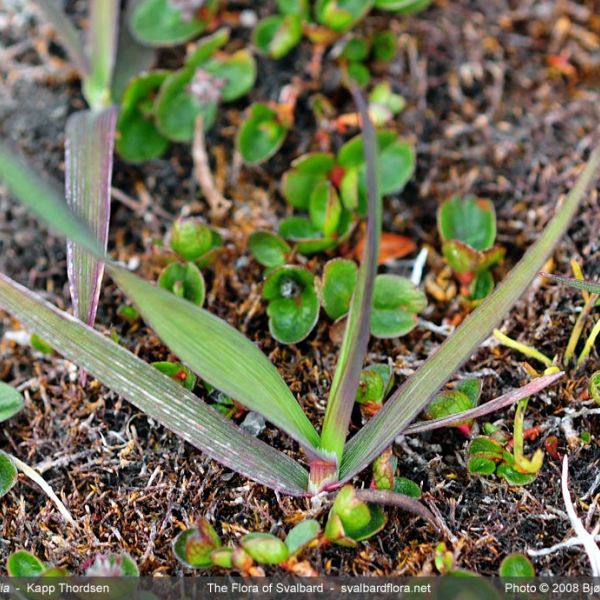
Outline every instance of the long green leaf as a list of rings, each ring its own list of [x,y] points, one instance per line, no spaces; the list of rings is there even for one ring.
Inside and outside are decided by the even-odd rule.
[[[374,129],[369,117],[366,103],[357,87],[353,86],[352,91],[362,122],[364,149],[367,167],[368,216],[365,249],[351,303],[344,337],[328,400],[321,438],[321,448],[334,454],[337,465],[341,462],[346,437],[360,379],[361,369],[369,342],[371,309],[375,278],[377,271],[382,215],[381,199],[378,190],[376,158],[376,149],[377,145]]]
[[[288,433],[309,451],[316,449],[318,444],[318,434],[274,366],[256,346],[238,331],[216,316],[188,301],[149,283],[122,268],[108,264],[107,269],[111,276],[134,302],[143,317],[165,344],[185,363],[204,380],[250,409],[260,413],[269,421]]]
[[[124,269],[107,261],[106,269],[138,307],[144,318],[154,327],[157,334],[193,370],[204,379],[248,408],[258,412],[304,446],[310,454],[317,454],[319,436],[276,369],[256,346],[235,329],[209,312],[143,280]],[[0,147],[0,177],[6,181],[15,195],[45,222],[71,240],[83,246],[98,258],[105,258],[104,253],[83,222],[70,212],[61,197],[7,150]]]
[[[58,0],[35,0],[44,15],[50,22],[58,35],[61,44],[67,52],[69,58],[79,73],[80,77],[85,78],[89,73],[89,65],[80,36],[78,32],[62,9]]]
[[[110,215],[110,189],[112,173],[113,151],[117,111],[114,106],[101,112],[87,110],[74,113],[68,119],[66,129],[65,191],[68,205],[74,213],[89,226],[101,248],[105,249],[107,245]],[[67,261],[69,281],[75,316],[89,325],[94,325],[104,266],[102,261],[96,258],[78,244],[67,242]]]
[[[53,347],[67,358],[91,373],[112,390],[125,398],[145,413],[217,461],[253,480],[291,495],[306,494],[307,472],[292,459],[244,432],[210,408],[190,392],[122,347],[65,313],[59,310],[4,275],[0,274],[0,306],[45,338],[52,341]]]
[[[87,53],[89,58],[90,71],[88,76],[83,79],[83,90],[87,101],[94,110],[100,110],[107,107],[111,104],[111,83],[117,47],[119,23],[120,0],[89,0],[90,8],[90,25],[88,33]]]
[[[574,278],[555,275],[542,272],[539,274],[552,280],[577,289],[584,290],[596,294],[600,294],[600,282],[589,280],[581,280]]]
[[[456,331],[415,374],[395,392],[376,416],[349,441],[346,447],[340,471],[340,480],[347,480],[365,467],[393,441],[410,423],[442,385],[447,382],[453,373],[474,351],[518,300],[542,266],[567,228],[587,190],[595,179],[600,163],[600,148],[596,148],[592,153],[586,166],[573,188],[536,242],[532,245],[502,283],[463,323]]]

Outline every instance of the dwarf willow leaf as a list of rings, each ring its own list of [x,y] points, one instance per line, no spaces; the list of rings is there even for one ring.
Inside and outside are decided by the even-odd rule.
[[[22,395],[13,387],[3,382],[0,382],[0,423],[7,420],[22,410],[24,404]]]

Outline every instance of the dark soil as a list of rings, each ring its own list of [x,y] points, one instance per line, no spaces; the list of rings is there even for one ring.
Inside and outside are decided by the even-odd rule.
[[[597,2],[482,1],[454,2],[439,0],[424,13],[408,18],[370,17],[358,30],[393,28],[401,49],[392,64],[373,66],[376,80],[389,79],[408,104],[392,125],[417,146],[417,172],[403,193],[386,199],[386,229],[406,235],[431,248],[427,276],[433,281],[443,268],[435,224],[436,206],[453,193],[471,193],[492,199],[498,212],[498,239],[507,249],[507,260],[495,273],[500,279],[535,239],[574,180],[590,148],[600,116],[600,21]],[[229,541],[248,531],[281,533],[308,515],[324,521],[329,504],[316,508],[306,499],[288,499],[234,474],[211,461],[92,380],[84,390],[76,382],[75,366],[57,356],[45,356],[14,340],[20,324],[0,312],[0,378],[24,392],[27,408],[0,431],[0,447],[39,470],[79,523],[77,528],[66,526],[51,501],[25,477],[0,503],[0,564],[17,548],[26,548],[42,558],[73,571],[94,552],[127,550],[146,574],[182,573],[169,545],[174,535],[204,514]],[[208,277],[208,307],[257,342],[272,359],[316,425],[320,424],[337,354],[324,316],[310,338],[297,346],[284,347],[269,337],[264,304],[260,300],[261,270],[245,251],[247,236],[258,227],[273,227],[287,209],[278,191],[279,180],[293,158],[315,147],[315,122],[308,108],[309,94],[322,88],[334,101],[339,114],[353,110],[349,96],[335,85],[335,70],[326,57],[321,81],[311,81],[306,69],[312,50],[306,42],[281,63],[259,58],[259,80],[249,100],[276,99],[281,87],[297,75],[305,87],[296,110],[297,126],[275,158],[260,167],[237,169],[231,143],[247,101],[223,108],[207,142],[217,177],[235,206],[219,226],[226,231],[226,248]],[[464,465],[468,441],[456,430],[442,430],[396,443],[401,474],[422,484],[425,504],[436,507],[454,537],[446,540],[460,566],[485,574],[495,573],[502,558],[511,552],[552,546],[571,535],[560,492],[560,458],[547,455],[540,476],[528,487],[511,487],[497,479],[469,476]],[[38,25],[29,2],[13,0],[0,9],[0,70],[4,84],[0,92],[0,133],[50,176],[62,180],[66,116],[84,106],[77,83],[49,29]],[[109,249],[119,260],[139,262],[142,276],[156,278],[164,254],[156,244],[165,238],[171,220],[182,214],[210,217],[192,176],[190,147],[178,144],[164,158],[136,167],[116,161],[113,186],[133,199],[133,206],[114,201]],[[545,429],[527,450],[542,447],[548,434],[559,437],[559,454],[569,453],[572,491],[583,516],[598,493],[599,431],[586,392],[588,377],[600,364],[597,347],[586,364],[531,400],[526,425]],[[391,510],[385,531],[353,550],[331,547],[310,551],[306,557],[318,572],[333,574],[426,574],[435,572],[432,553],[440,538],[428,525],[405,513]],[[0,195],[0,270],[39,292],[61,308],[69,308],[64,243],[47,232],[3,191]],[[503,325],[505,332],[551,356],[562,355],[582,300],[579,293],[536,282]],[[569,273],[569,261],[577,258],[589,278],[600,275],[599,205],[597,189],[589,197],[553,256],[556,272]],[[127,301],[109,280],[104,282],[97,327],[147,360],[167,360],[170,355],[146,326],[129,326],[116,316],[117,308]],[[491,342],[483,346],[459,372],[484,378],[484,401],[529,380],[520,356]],[[440,334],[420,326],[403,339],[371,342],[368,362],[392,359],[400,382],[416,370],[444,339]],[[589,573],[586,555],[576,547],[533,560],[539,573],[573,575]],[[423,320],[451,326],[465,314],[459,299],[440,300],[431,294]],[[303,460],[296,445],[268,426],[261,438]],[[584,413],[572,420],[575,433],[590,432],[592,441],[566,440],[561,421],[572,410]],[[494,415],[493,421],[510,432],[513,409]],[[159,58],[164,65],[181,62],[181,52],[168,51]],[[249,30],[235,28],[231,45],[249,39]],[[334,149],[356,132],[331,137]],[[82,2],[68,2],[75,15],[82,15]],[[328,257],[318,256],[310,261],[318,270]],[[354,485],[369,485],[367,472]],[[236,1],[231,10],[255,4]],[[564,58],[562,71],[550,65]],[[361,425],[357,411],[352,431]]]

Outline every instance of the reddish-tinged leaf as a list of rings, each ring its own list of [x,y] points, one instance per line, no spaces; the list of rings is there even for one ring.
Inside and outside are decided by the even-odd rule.
[[[113,149],[117,111],[115,106],[99,113],[88,110],[75,113],[68,120],[66,130],[66,158],[65,169],[67,202],[72,211],[89,226],[101,248],[105,249],[107,244],[110,213],[110,186],[112,174]],[[104,267],[103,263],[78,245],[68,241],[67,249],[68,273],[75,316],[90,326],[94,323]]]
[[[564,375],[562,372],[544,376],[535,379],[527,385],[514,389],[499,397],[486,403],[465,411],[429,421],[416,423],[407,427],[402,433],[405,434],[413,434],[449,426],[455,425],[468,419],[472,419],[480,417],[499,410],[516,402],[521,399],[538,393]]]
[[[380,247],[378,261],[379,266],[392,260],[399,259],[410,254],[416,250],[416,244],[412,239],[405,236],[389,232],[382,232],[380,239]],[[353,251],[355,259],[360,262],[363,256],[366,237],[362,236]]]

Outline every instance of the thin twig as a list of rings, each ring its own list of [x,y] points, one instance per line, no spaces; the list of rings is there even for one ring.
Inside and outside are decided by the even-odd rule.
[[[388,490],[365,489],[356,491],[357,498],[365,502],[387,505],[399,508],[417,515],[427,521],[439,531],[443,529],[438,521],[431,511],[420,502],[408,496]]]
[[[600,550],[593,535],[588,532],[577,515],[568,488],[568,457],[565,455],[563,459],[561,482],[561,489],[568,517],[575,532],[577,541],[583,545],[591,563],[592,573],[594,577],[600,576]]]
[[[211,216],[218,220],[224,216],[232,205],[231,201],[226,199],[221,193],[216,186],[211,172],[209,160],[206,150],[203,123],[203,118],[200,114],[196,120],[192,153],[194,164],[194,175],[210,207]]]
[[[573,537],[549,547],[540,549],[539,550],[529,549],[527,550],[527,554],[532,557],[544,557],[559,551],[563,549],[581,545],[581,540],[577,537]],[[600,535],[594,537],[595,541],[600,541]]]
[[[55,505],[59,512],[68,523],[76,527],[76,523],[71,514],[46,481],[32,468],[28,465],[12,455],[9,456],[19,470],[27,477],[39,486]]]

